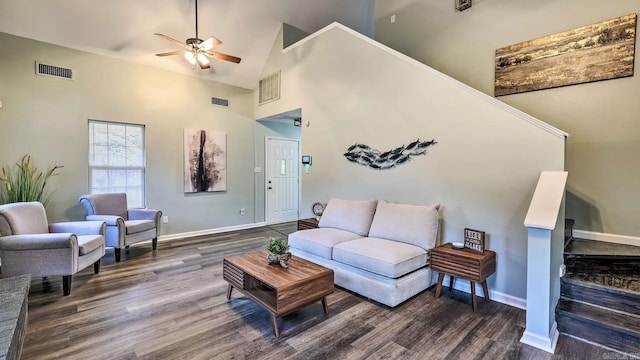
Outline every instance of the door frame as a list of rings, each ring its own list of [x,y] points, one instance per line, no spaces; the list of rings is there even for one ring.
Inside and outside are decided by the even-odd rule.
[[[269,140],[280,140],[297,142],[298,146],[298,157],[300,157],[301,151],[301,139],[290,138],[273,136],[265,136],[264,147],[264,165],[265,169],[264,174],[264,182],[263,186],[264,192],[264,205],[265,223],[268,225],[273,224],[270,220],[269,206],[268,185],[268,175],[270,170],[269,168],[270,164],[269,157]],[[301,191],[301,167],[299,164],[297,175],[298,192],[297,213],[299,219],[300,213]]]

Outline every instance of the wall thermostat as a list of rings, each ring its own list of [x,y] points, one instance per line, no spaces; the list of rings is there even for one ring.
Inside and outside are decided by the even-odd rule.
[[[312,157],[308,155],[303,155],[302,158],[302,164],[306,166],[307,166],[312,164]]]

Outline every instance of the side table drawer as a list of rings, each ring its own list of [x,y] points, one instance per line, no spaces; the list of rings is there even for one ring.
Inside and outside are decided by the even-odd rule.
[[[456,277],[460,277],[477,282],[481,282],[496,271],[496,253],[488,250],[483,253],[474,253],[469,250],[443,248],[431,250],[431,268],[436,271],[446,273]]]

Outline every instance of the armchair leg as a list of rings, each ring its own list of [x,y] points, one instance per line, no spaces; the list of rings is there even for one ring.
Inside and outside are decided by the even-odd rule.
[[[94,268],[94,274],[99,274],[101,265],[101,260],[99,259],[93,264]]]
[[[157,250],[157,244],[158,242],[157,238],[153,238],[155,239],[152,239],[152,250]]]
[[[72,276],[70,275],[66,275],[62,277],[63,287],[63,294],[64,296],[68,296],[70,294],[71,288],[71,284]]]
[[[120,248],[114,248],[115,260],[116,264],[118,262],[120,262],[121,258]]]

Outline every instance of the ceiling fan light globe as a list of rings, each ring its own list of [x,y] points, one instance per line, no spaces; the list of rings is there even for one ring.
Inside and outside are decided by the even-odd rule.
[[[185,52],[184,56],[190,64],[195,65],[196,63],[196,58],[193,52]]]
[[[209,64],[209,61],[207,57],[202,53],[198,53],[197,55],[197,59],[200,64],[205,65]]]

